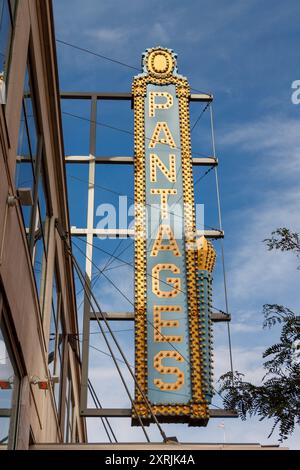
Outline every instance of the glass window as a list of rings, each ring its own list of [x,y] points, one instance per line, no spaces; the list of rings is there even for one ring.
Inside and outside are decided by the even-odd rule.
[[[13,23],[13,16],[14,14],[16,1],[10,0],[0,0],[0,103],[5,103],[6,98],[5,83],[7,79],[10,57],[10,48],[12,35]]]
[[[43,178],[43,174],[41,174],[39,183],[36,209],[34,212],[34,228],[32,229],[33,257],[33,265],[36,284],[41,306],[43,303],[44,291],[46,274],[47,260],[47,251],[48,229],[48,221],[46,205],[46,199]]]
[[[20,126],[18,148],[17,158],[16,175],[16,187],[19,189],[26,189],[30,191],[32,196],[34,184],[34,173],[33,160],[31,157],[31,153],[26,121],[24,107],[22,107],[21,119]],[[32,205],[28,204],[22,204],[22,210],[25,228],[26,227],[29,229],[31,217]]]
[[[20,380],[16,367],[13,360],[11,350],[8,343],[8,336],[3,320],[0,323],[0,446],[6,445],[9,449],[14,447],[16,435],[16,423],[18,408],[18,403]]]
[[[16,186],[19,193],[24,222],[25,227],[27,230],[28,239],[31,237],[29,232],[33,210],[33,204],[35,185],[38,184],[38,176],[37,153],[38,131],[35,116],[32,91],[32,85],[30,75],[30,66],[27,66],[25,77],[24,92],[22,107],[19,135],[17,159],[16,172]],[[28,195],[25,200],[24,194]]]
[[[45,174],[43,160],[43,147],[39,144],[40,140],[36,118],[36,107],[33,92],[33,85],[29,64],[26,70],[19,136],[16,172],[16,186],[19,197],[22,214],[32,260],[37,290],[42,311],[43,305],[45,280],[47,261],[48,219],[48,202],[45,181]]]
[[[29,70],[30,70],[30,66],[27,66],[25,77],[24,90],[23,106],[26,117],[26,123],[28,131],[29,138],[30,144],[30,149],[33,160],[35,161],[37,153],[37,144],[38,140],[37,127],[35,113],[35,104],[33,103],[32,88],[33,90],[32,82]]]
[[[52,304],[50,326],[50,331],[48,353],[48,366],[51,377],[55,376],[58,379],[53,381],[53,390],[58,413],[60,411],[61,389],[63,361],[64,345],[64,331],[62,314],[61,295],[58,280],[57,272],[56,268],[53,277],[52,300]]]

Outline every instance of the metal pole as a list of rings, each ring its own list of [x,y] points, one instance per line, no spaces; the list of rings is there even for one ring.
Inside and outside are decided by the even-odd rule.
[[[226,311],[227,315],[229,315],[229,311],[227,289],[227,285],[225,264],[225,260],[223,240],[221,238],[221,250],[222,264],[224,287],[224,292]],[[218,209],[219,227],[221,231],[223,231],[222,224],[222,220],[220,199],[219,184],[217,168],[214,166],[216,185],[217,201]],[[232,382],[233,380],[233,369],[232,346],[231,341],[230,326],[228,321],[227,324],[227,328],[229,349],[230,361],[230,365],[232,376]],[[215,144],[214,129],[214,125],[212,105],[210,107],[211,136],[212,138],[212,144],[213,156],[215,156],[216,151]]]
[[[93,239],[94,212],[95,180],[95,167],[96,137],[97,98],[95,96],[91,96],[90,127],[89,158],[89,172],[88,195],[87,218],[87,231],[86,236],[87,240],[86,249],[85,272],[85,285],[87,289],[84,289],[84,303],[83,326],[82,365],[81,403],[81,409],[85,408],[87,402],[88,388],[87,390],[88,376],[89,350],[90,322],[90,290],[92,274]]]

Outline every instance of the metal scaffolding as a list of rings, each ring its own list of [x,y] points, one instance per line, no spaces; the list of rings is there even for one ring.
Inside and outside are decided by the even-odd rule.
[[[90,118],[84,120],[89,122],[89,155],[65,155],[65,163],[88,165],[88,194],[86,227],[71,227],[71,237],[86,237],[85,260],[85,279],[83,321],[82,356],[82,375],[80,409],[81,415],[87,417],[104,417],[130,418],[133,410],[125,408],[88,408],[88,398],[90,331],[90,322],[104,319],[111,321],[134,321],[134,312],[101,312],[101,316],[95,312],[91,312],[91,302],[93,255],[93,241],[95,236],[120,237],[125,238],[134,236],[134,229],[100,229],[94,227],[95,186],[96,172],[96,166],[100,164],[107,164],[134,165],[134,155],[114,156],[96,156],[97,105],[100,100],[127,101],[132,104],[132,93],[75,92],[61,92],[61,100],[90,100]],[[194,166],[199,166],[216,168],[219,160],[214,156],[193,157],[192,161]],[[211,229],[209,230],[198,230],[197,235],[213,239],[221,239],[225,236],[223,229]],[[210,409],[210,417],[221,418],[230,418],[237,417],[237,412],[230,410]],[[212,322],[229,322],[231,318],[230,314],[220,311],[212,313]],[[214,97],[206,94],[190,94],[190,102],[203,102],[210,103]]]

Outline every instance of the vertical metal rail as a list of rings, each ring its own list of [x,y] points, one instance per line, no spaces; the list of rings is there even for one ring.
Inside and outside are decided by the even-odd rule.
[[[92,276],[93,237],[94,215],[95,187],[95,175],[96,135],[97,101],[97,95],[91,95],[90,128],[89,153],[89,159],[88,163],[89,167],[88,190],[87,223],[87,232],[86,237],[87,241],[86,245],[85,276],[84,303],[83,326],[82,367],[81,400],[80,400],[82,412],[86,407],[88,395],[88,380],[89,358],[90,315],[90,305],[91,301],[90,296],[90,292]]]
[[[222,265],[224,288],[225,306],[227,315],[229,315],[229,310],[227,288],[227,284],[225,264],[225,259],[223,239],[220,240],[221,246],[221,251]],[[218,168],[214,167],[215,174],[216,188],[217,199],[218,211],[219,227],[221,231],[223,231],[222,222],[221,208],[220,199],[219,182],[217,169]],[[211,103],[210,110],[211,134],[212,142],[212,146],[213,156],[216,157],[216,152],[214,131],[214,127],[213,110]],[[229,349],[230,361],[230,365],[232,376],[233,381],[233,366],[232,349],[230,327],[229,322],[227,322],[228,343]]]

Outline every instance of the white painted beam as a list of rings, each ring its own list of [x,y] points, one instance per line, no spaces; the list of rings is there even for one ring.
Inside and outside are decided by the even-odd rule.
[[[134,164],[134,156],[102,156],[96,157],[85,155],[87,156],[81,155],[69,155],[65,157],[65,163],[88,163],[89,161],[93,161],[97,164]],[[218,159],[212,156],[207,157],[193,157],[192,160],[193,165],[198,166],[218,166]]]
[[[94,228],[92,230],[93,236],[100,236],[109,238],[110,237],[134,237],[134,229],[100,229]],[[197,236],[201,236],[203,235],[208,238],[215,239],[224,238],[224,231],[218,230],[197,230]],[[85,228],[79,228],[72,226],[71,229],[71,236],[86,236],[89,231]]]
[[[96,312],[96,315],[92,312],[90,315],[90,320],[96,320],[97,316],[97,319],[102,320],[104,315],[105,319],[109,320],[110,321],[134,321],[135,317],[134,312],[124,312],[118,311],[120,312]],[[227,322],[231,320],[231,317],[232,316],[217,312],[212,312],[211,316],[211,320],[214,322]]]

